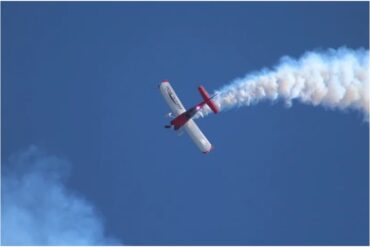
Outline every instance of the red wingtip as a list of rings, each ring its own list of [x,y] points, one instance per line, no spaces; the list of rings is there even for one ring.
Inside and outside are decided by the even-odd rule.
[[[211,148],[207,151],[206,151],[202,153],[207,154],[211,151],[212,151],[213,147],[211,144]]]
[[[162,83],[169,83],[169,81],[167,80],[163,80]]]

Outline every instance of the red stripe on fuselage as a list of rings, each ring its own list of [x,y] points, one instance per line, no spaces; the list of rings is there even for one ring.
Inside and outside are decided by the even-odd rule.
[[[189,119],[185,114],[182,114],[180,115],[171,121],[171,124],[174,126],[175,130],[176,130],[182,127]]]

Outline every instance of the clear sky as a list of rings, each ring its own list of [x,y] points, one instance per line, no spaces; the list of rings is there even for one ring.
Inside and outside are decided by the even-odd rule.
[[[209,116],[197,122],[215,148],[209,155],[203,155],[185,134],[181,136],[163,127],[170,120],[164,117],[169,110],[157,87],[160,80],[169,79],[186,108],[201,100],[195,88],[202,83],[210,93],[238,77],[265,67],[273,67],[283,55],[298,57],[306,51],[346,46],[353,49],[369,47],[369,3],[321,2],[302,3],[236,2],[232,3],[184,2],[45,3],[1,2],[2,84],[2,171],[21,169],[9,157],[32,147],[70,164],[69,176],[62,180],[65,191],[78,195],[94,207],[106,234],[125,244],[136,245],[369,245],[369,126],[360,113],[353,111],[336,111],[294,103],[290,109],[282,103],[266,102]],[[25,185],[25,194],[45,197],[48,185],[28,193]],[[37,223],[52,207],[46,206],[33,220]],[[15,204],[22,203],[22,194],[12,193]],[[3,199],[2,210],[7,210],[7,201]],[[22,234],[16,226],[13,234]],[[2,221],[4,229],[10,223]],[[32,207],[24,204],[25,211]]]

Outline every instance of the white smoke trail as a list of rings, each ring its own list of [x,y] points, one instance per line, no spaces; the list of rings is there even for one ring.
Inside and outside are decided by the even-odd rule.
[[[338,49],[330,49],[324,52],[307,52],[298,61],[288,57],[283,57],[279,65],[273,70],[264,69],[258,72],[249,74],[245,77],[234,80],[228,85],[214,92],[217,94],[214,100],[221,110],[227,110],[235,107],[246,106],[256,103],[262,100],[283,100],[290,106],[293,100],[297,100],[303,103],[316,106],[319,105],[332,109],[354,109],[363,113],[367,120],[369,116],[369,51],[362,49],[354,50],[346,48],[340,48]],[[200,112],[205,116],[211,112],[210,108],[206,107]]]
[[[9,163],[5,165],[2,180],[2,194],[1,245],[120,245],[121,243],[115,239],[107,236],[104,230],[102,219],[97,213],[95,208],[91,203],[67,189],[63,182],[69,165],[66,161],[53,156],[47,155],[42,152],[36,147],[32,146],[31,148],[12,157]]]

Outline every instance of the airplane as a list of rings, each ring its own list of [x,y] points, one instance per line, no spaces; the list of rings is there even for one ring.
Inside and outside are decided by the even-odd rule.
[[[167,79],[160,83],[159,87],[162,94],[172,111],[169,115],[174,117],[169,125],[165,125],[165,128],[172,128],[177,131],[181,128],[184,128],[189,135],[193,141],[203,153],[207,154],[213,149],[211,144],[201,131],[192,118],[206,105],[208,105],[212,111],[216,114],[220,111],[212,99],[215,95],[214,94],[211,98],[208,93],[203,86],[199,86],[198,90],[202,97],[203,101],[190,108],[187,111],[184,107]]]

